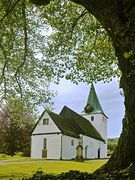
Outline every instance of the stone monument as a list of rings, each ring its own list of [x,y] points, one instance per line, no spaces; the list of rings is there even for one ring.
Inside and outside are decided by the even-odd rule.
[[[83,148],[80,142],[79,143],[79,144],[76,148],[76,153],[77,153],[76,157],[76,161],[83,162],[84,161],[83,156]]]

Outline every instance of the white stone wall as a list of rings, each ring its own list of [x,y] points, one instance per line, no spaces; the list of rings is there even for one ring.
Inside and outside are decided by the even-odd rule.
[[[102,158],[106,158],[107,156],[107,143],[103,143],[102,142],[101,147]]]
[[[96,140],[92,138],[86,136],[82,136],[83,142],[83,156],[84,158],[93,159],[98,158],[98,150],[100,147],[100,158],[106,158],[106,155],[104,149],[105,144],[102,142],[98,140]],[[87,146],[87,151],[86,149]]]
[[[32,134],[50,133],[60,132],[60,131],[56,125],[54,123],[46,111],[45,113],[40,121],[34,130]],[[44,118],[48,118],[49,120],[49,124],[47,125],[43,125],[43,120]]]
[[[100,134],[103,139],[104,139],[106,143],[103,143],[102,146],[102,153],[104,157],[107,157],[107,118],[102,114],[89,114],[91,115],[85,114],[81,114],[84,118],[88,119],[91,123],[97,130]],[[94,116],[94,121],[91,121],[91,116]]]
[[[106,158],[106,153],[105,149],[106,145],[102,142],[98,140],[96,140],[87,136],[82,135],[80,139],[75,138],[64,135],[62,135],[62,159],[74,159],[76,156],[76,148],[79,144],[80,141],[83,147],[83,157],[89,159],[93,159],[98,158],[98,150],[100,147],[100,158]],[[71,142],[73,140],[74,140],[74,144],[72,147]],[[87,158],[86,156],[86,152],[85,148],[87,147]]]
[[[32,134],[31,141],[31,157],[34,158],[42,158],[42,156],[43,142],[45,137],[47,140],[47,158],[50,159],[58,159],[60,158],[61,142],[61,136],[60,132],[61,132],[57,126],[54,123],[46,111],[41,120],[38,124],[34,130]],[[43,125],[43,120],[44,118],[48,118],[49,120],[49,124],[47,125]],[[53,134],[54,133],[56,134]]]
[[[43,144],[45,137],[47,140],[47,159],[60,159],[61,155],[61,134],[50,134],[48,135],[32,135],[31,153],[31,158],[42,158],[42,154]]]
[[[83,117],[89,120],[94,127],[95,127],[102,137],[102,138],[106,140],[107,138],[107,118],[102,114],[89,114],[91,115],[86,114],[82,114]],[[94,121],[91,121],[91,116],[94,116]]]
[[[80,140],[76,138],[71,137],[64,135],[62,137],[62,159],[74,159],[76,156],[76,148],[79,144]],[[71,143],[72,139],[74,141],[74,145],[72,147]]]

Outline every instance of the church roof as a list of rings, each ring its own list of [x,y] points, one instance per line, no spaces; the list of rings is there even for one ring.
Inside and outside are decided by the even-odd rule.
[[[76,132],[79,136],[79,134],[85,135],[98,140],[103,141],[104,141],[101,136],[98,132],[89,121],[69,108],[65,106],[64,107],[60,113],[60,116],[62,116],[66,122],[72,126],[75,130],[75,134]]]
[[[79,135],[76,130],[69,122],[65,120],[66,119],[62,117],[62,116],[50,111],[47,111],[49,115],[59,129],[60,129],[63,134],[78,138],[79,138]]]
[[[96,113],[101,113],[105,115],[106,116],[101,106],[95,90],[93,83],[91,85],[90,91],[88,97],[87,103],[84,109],[85,111],[85,113],[90,113],[88,114],[93,113],[91,114]]]
[[[59,115],[55,113],[48,110],[45,110],[40,117],[33,130],[34,132],[34,130],[38,124],[41,120],[45,112],[49,113],[48,114],[56,125],[60,130],[62,133],[62,134],[77,138],[81,137],[80,136],[80,134],[85,135],[90,137],[104,142],[104,140],[98,132],[89,121],[69,108],[65,106],[64,106],[62,110]]]

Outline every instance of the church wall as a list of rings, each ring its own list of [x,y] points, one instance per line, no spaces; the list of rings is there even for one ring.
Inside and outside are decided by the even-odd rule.
[[[32,134],[36,134],[41,133],[39,134],[44,133],[49,133],[60,132],[60,131],[56,125],[54,123],[46,111],[45,113],[40,121],[34,130]],[[49,124],[44,125],[43,123],[43,119],[48,119],[49,120]]]
[[[101,148],[102,158],[107,158],[107,143],[101,143]]]
[[[32,135],[31,152],[31,158],[42,158],[42,152],[44,145],[44,139],[46,139],[46,145],[47,155],[47,159],[60,159],[61,153],[61,134],[51,134],[53,135],[49,134],[51,135]]]
[[[102,149],[101,147],[102,151],[103,157],[107,157],[107,118],[102,114],[82,114],[82,116],[90,121],[91,123],[97,130],[100,134],[103,139],[104,139],[106,143],[102,143]],[[94,116],[94,120],[92,122],[91,117],[92,116]]]
[[[82,114],[83,117],[90,121],[90,122],[97,130],[105,141],[107,142],[107,119],[104,115],[100,113],[101,114]],[[92,122],[91,117],[94,116],[94,120]]]
[[[100,158],[106,158],[105,144],[101,141],[91,138],[87,136],[82,136],[83,142],[83,157],[87,159],[93,159],[98,158],[98,149],[100,149]]]
[[[76,148],[79,144],[80,139],[79,141],[79,139],[64,135],[62,135],[62,159],[74,159],[76,156]]]

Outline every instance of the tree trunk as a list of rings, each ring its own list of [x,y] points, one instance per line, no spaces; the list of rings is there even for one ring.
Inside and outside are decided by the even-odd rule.
[[[122,133],[119,139],[118,145],[115,151],[105,167],[107,171],[110,170],[124,169],[130,165],[131,163],[135,163],[135,77],[134,70],[135,72],[135,67],[132,62],[135,60],[135,54],[133,48],[129,50],[128,49],[125,51],[125,49],[121,43],[120,48],[121,49],[123,49],[123,53],[117,46],[117,51],[118,56],[119,66],[121,70],[122,74],[121,80],[120,84],[123,89],[125,98],[125,117],[123,120],[123,126]],[[131,47],[135,46],[135,39],[131,41],[130,37],[128,43],[132,45],[129,47]],[[127,54],[127,58],[124,57],[124,52],[128,52]],[[128,37],[126,36],[125,38],[121,37],[123,40]]]

